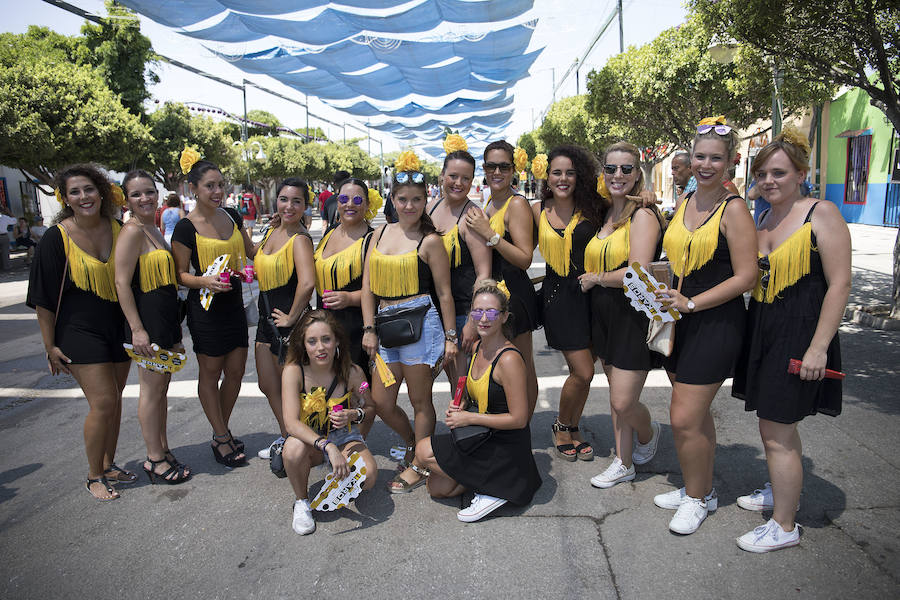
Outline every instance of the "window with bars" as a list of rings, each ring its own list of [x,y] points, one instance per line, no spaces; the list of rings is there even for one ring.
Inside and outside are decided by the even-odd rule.
[[[864,204],[866,199],[872,135],[862,135],[847,139],[847,165],[844,203],[855,204]]]

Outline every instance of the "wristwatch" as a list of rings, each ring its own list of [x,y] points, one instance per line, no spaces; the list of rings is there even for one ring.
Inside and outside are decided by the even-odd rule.
[[[486,242],[486,246],[491,247],[492,247],[496,246],[499,242],[501,238],[500,234],[495,232],[493,236],[488,240]]]
[[[688,312],[693,313],[695,309],[696,306],[692,299],[688,299],[688,301],[686,305]]]
[[[445,332],[445,340],[450,342],[454,344],[458,344],[458,338],[457,333],[455,329],[451,329],[446,331]]]

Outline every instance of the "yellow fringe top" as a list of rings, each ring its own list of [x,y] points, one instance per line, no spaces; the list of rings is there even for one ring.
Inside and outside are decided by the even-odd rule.
[[[477,379],[472,376],[472,371],[477,351],[473,356],[469,366],[466,387],[469,397],[477,403],[479,413],[484,414],[487,412],[489,386],[493,369],[493,363],[487,368],[480,378]]]
[[[673,270],[674,275],[681,278],[701,268],[711,260],[718,245],[720,222],[728,201],[723,201],[720,205],[707,220],[692,232],[687,230],[683,221],[684,212],[688,201],[684,200],[667,228],[663,241],[663,247]],[[687,265],[684,264],[687,256]]]
[[[586,272],[597,273],[607,272],[615,270],[628,260],[630,249],[630,234],[631,218],[624,225],[616,229],[610,234],[604,238],[592,237],[585,250],[584,264]]]
[[[415,295],[419,294],[418,265],[418,251],[414,250],[400,255],[384,255],[374,246],[370,258],[370,289],[374,295],[385,298],[396,298]]]
[[[573,238],[573,232],[581,218],[581,213],[576,211],[572,216],[561,237],[549,223],[546,213],[542,211],[540,220],[538,237],[540,253],[544,257],[546,264],[552,268],[554,272],[561,276],[567,276],[570,269]]]
[[[326,258],[323,257],[324,250],[334,230],[332,229],[321,240],[314,254],[314,258],[316,273],[316,289],[320,296],[327,290],[340,290],[348,286],[350,282],[360,277],[363,271],[362,252],[362,247],[365,236],[361,238],[346,248]]]
[[[230,254],[228,264],[229,268],[236,271],[242,269],[246,263],[246,256],[243,238],[237,226],[233,224],[232,235],[226,240],[203,236],[196,232],[195,237],[201,273],[220,256],[224,254]]]
[[[442,241],[450,260],[450,267],[455,268],[460,266],[462,253],[460,245],[458,223],[454,227],[447,232],[441,235]]]
[[[144,294],[153,290],[170,285],[176,285],[175,267],[172,255],[167,249],[160,248],[141,255],[139,259],[140,289]]]
[[[118,301],[115,285],[115,277],[114,254],[116,242],[121,226],[116,220],[111,221],[113,240],[108,261],[103,262],[87,253],[79,247],[69,237],[65,229],[60,227],[68,264],[68,276],[79,289],[90,292],[105,300],[113,302]]]
[[[297,234],[291,236],[285,244],[276,251],[269,254],[262,253],[262,249],[274,229],[270,230],[266,235],[261,246],[254,259],[254,265],[261,291],[268,291],[286,285],[294,272],[293,244]]]
[[[349,390],[342,396],[335,398],[331,398],[326,402],[326,389],[323,387],[313,387],[310,392],[300,395],[301,412],[300,415],[301,420],[311,428],[317,432],[324,433],[330,430],[330,420],[328,417],[329,410],[335,406],[349,400],[350,396]]]
[[[798,282],[801,278],[810,273],[811,266],[811,251],[815,249],[812,243],[812,230],[810,222],[806,222],[768,255],[769,265],[769,278],[767,288],[763,289],[761,282],[763,271],[760,271],[756,285],[752,292],[752,297],[759,302],[772,303],[782,291]]]
[[[502,237],[506,234],[505,223],[505,215],[513,196],[510,196],[501,208],[499,208],[495,214],[490,217],[490,225],[493,231]]]

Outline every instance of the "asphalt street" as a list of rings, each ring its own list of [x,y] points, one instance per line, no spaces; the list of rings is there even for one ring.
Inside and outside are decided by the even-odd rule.
[[[176,486],[150,486],[143,474],[116,502],[96,503],[83,488],[87,470],[81,432],[87,405],[72,377],[48,374],[34,312],[23,305],[28,279],[22,256],[15,256],[12,270],[0,274],[0,554],[0,598],[294,598],[363,596],[373,598],[461,597],[526,598],[884,598],[900,596],[900,434],[900,332],[868,329],[845,322],[841,329],[845,379],[843,412],[839,417],[815,416],[803,421],[805,483],[798,520],[804,531],[799,547],[762,556],[741,551],[733,540],[769,517],[740,509],[734,500],[768,480],[755,414],[746,413],[725,384],[713,404],[718,440],[715,474],[720,506],[695,534],[683,538],[667,531],[670,512],[654,507],[652,497],[682,484],[668,419],[669,384],[662,371],[651,372],[642,397],[664,432],[656,459],[638,469],[636,481],[606,490],[592,489],[588,480],[610,463],[613,444],[605,376],[596,374],[581,426],[597,455],[592,462],[567,463],[553,456],[550,431],[566,370],[562,355],[547,348],[541,330],[534,337],[541,396],[531,425],[534,454],[544,483],[531,506],[501,508],[480,523],[461,524],[454,513],[471,498],[432,501],[422,487],[408,495],[390,495],[384,486],[396,470],[389,451],[400,440],[379,420],[367,440],[378,461],[379,484],[348,509],[316,514],[319,529],[311,536],[296,536],[290,525],[293,496],[287,480],[276,479],[254,454],[277,435],[275,422],[257,386],[252,347],[231,427],[253,457],[248,466],[230,471],[214,461],[209,446],[211,432],[196,395],[197,370],[185,328],[189,364],[174,377],[169,396],[169,439],[174,452],[196,473],[190,482]],[[853,224],[854,286],[851,302],[865,304],[889,301],[894,230]],[[137,472],[146,453],[137,418],[137,368],[132,368],[125,396],[117,463]],[[450,399],[448,382],[442,374],[435,385],[434,404],[440,416]],[[315,493],[326,472],[316,467],[310,477]],[[531,274],[544,272],[539,254]],[[399,404],[412,413],[403,393]]]

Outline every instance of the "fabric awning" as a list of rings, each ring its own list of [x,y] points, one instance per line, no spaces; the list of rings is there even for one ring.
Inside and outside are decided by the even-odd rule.
[[[863,136],[869,136],[874,135],[871,128],[866,129],[854,130],[847,130],[835,136],[837,138],[853,138]]]

